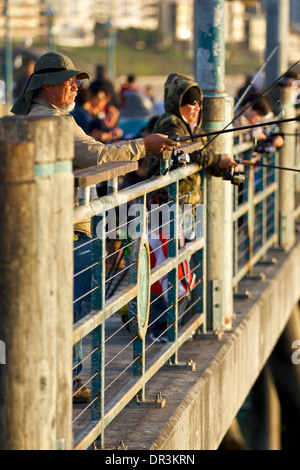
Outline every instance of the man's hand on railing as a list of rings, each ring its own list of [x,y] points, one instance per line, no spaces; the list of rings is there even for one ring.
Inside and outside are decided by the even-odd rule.
[[[170,139],[165,135],[155,133],[157,134],[152,134],[148,135],[143,138],[145,145],[146,150],[147,152],[156,153],[160,153],[165,150],[171,150],[175,146],[179,146],[180,144]]]
[[[230,170],[233,168],[238,166],[238,164],[234,159],[232,155],[228,154],[222,154],[221,157],[220,164],[220,168]]]

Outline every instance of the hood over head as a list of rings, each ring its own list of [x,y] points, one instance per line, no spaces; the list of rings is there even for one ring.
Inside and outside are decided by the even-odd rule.
[[[190,78],[176,73],[171,73],[168,77],[165,83],[164,88],[164,100],[165,112],[173,114],[181,118],[180,108],[182,105],[182,100],[183,96],[187,91],[193,87],[197,88],[200,98],[200,106],[199,119],[198,123],[200,126],[202,122],[202,118],[203,98],[202,91],[200,87],[197,82]]]

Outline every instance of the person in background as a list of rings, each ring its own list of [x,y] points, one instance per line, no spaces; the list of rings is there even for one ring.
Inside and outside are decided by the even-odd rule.
[[[94,100],[91,104],[91,110],[95,116],[97,116],[102,119],[103,119],[107,127],[111,129],[116,128],[119,120],[120,113],[119,109],[111,104],[111,96],[109,88],[105,85],[99,86],[98,82],[95,81],[91,83],[89,88]]]
[[[0,78],[0,104],[5,104],[6,102],[6,88],[4,79]]]
[[[141,182],[146,179],[147,169],[147,161],[144,157],[138,161],[138,169],[135,171],[127,174],[123,177],[121,182],[118,189],[123,189],[130,186]],[[158,116],[154,116],[150,118],[146,126],[142,130],[139,134],[137,134],[134,138],[142,137],[153,133],[154,126],[158,119]]]
[[[15,92],[15,96],[19,95],[23,87],[26,83],[29,77],[30,77],[34,70],[35,60],[33,59],[27,59],[24,63],[24,72],[18,79],[16,85]]]
[[[97,84],[99,88],[104,87],[109,91],[110,99],[109,105],[110,104],[119,109],[120,105],[120,99],[117,92],[113,82],[107,75],[107,71],[105,66],[102,64],[98,64],[96,68],[96,73],[95,80],[94,80]]]
[[[153,88],[151,85],[146,85],[144,90],[146,95],[147,96],[148,96],[150,100],[154,103],[154,99]]]
[[[80,86],[76,100],[76,104],[74,109],[71,113],[78,125],[89,135],[95,139],[104,143],[109,143],[122,138],[123,134],[122,130],[117,127],[112,128],[107,126],[104,119],[99,118],[100,104],[102,96],[102,92],[100,92],[94,87],[87,87]]]
[[[244,134],[244,140],[253,140],[262,141],[267,139],[268,137],[264,129],[264,124],[263,120],[268,116],[272,116],[271,100],[266,96],[261,96],[259,92],[249,92],[244,98],[234,114],[238,117],[233,122],[234,127],[239,127],[246,126],[250,124],[255,124],[262,123],[262,127],[253,128]],[[276,149],[281,147],[284,143],[284,138],[277,133],[271,138],[270,143]]]
[[[136,84],[137,80],[137,78],[135,74],[128,74],[127,77],[126,81],[121,85],[120,95],[121,101],[121,107],[125,106],[126,94],[129,92],[141,93],[139,88]]]
[[[294,104],[297,110],[300,106],[300,70],[293,69],[288,72],[278,83],[276,87],[275,85],[268,93],[269,98],[272,103],[274,110],[275,114],[278,115],[282,112],[281,104],[282,96],[282,91],[283,87],[288,87],[293,89],[292,104]]]

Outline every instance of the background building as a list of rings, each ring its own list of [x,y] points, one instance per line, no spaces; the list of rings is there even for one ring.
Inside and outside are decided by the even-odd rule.
[[[172,46],[193,53],[194,36],[193,31],[194,25],[193,16],[194,0],[73,0],[69,2],[62,0],[0,0],[0,43],[8,38],[16,45],[28,47],[34,42],[45,41],[63,46],[86,46],[93,45],[98,39],[95,34],[98,24],[104,28],[109,24],[113,26],[115,32],[132,28],[136,28],[146,30],[159,31],[161,36],[161,47],[168,47]],[[227,0],[225,4],[225,39],[227,43],[245,46],[250,53],[259,54],[263,59],[266,45],[266,21],[265,16],[267,0],[253,1]],[[290,0],[291,35],[287,53],[292,61],[298,50],[299,40],[300,10],[300,0]],[[104,33],[103,38],[108,38]]]

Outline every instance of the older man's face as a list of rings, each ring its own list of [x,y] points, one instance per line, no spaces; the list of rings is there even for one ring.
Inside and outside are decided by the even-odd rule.
[[[56,85],[49,85],[44,87],[47,93],[47,97],[50,102],[54,105],[62,109],[67,112],[73,111],[75,104],[75,100],[79,84],[75,77],[74,77],[69,80],[63,83]]]

